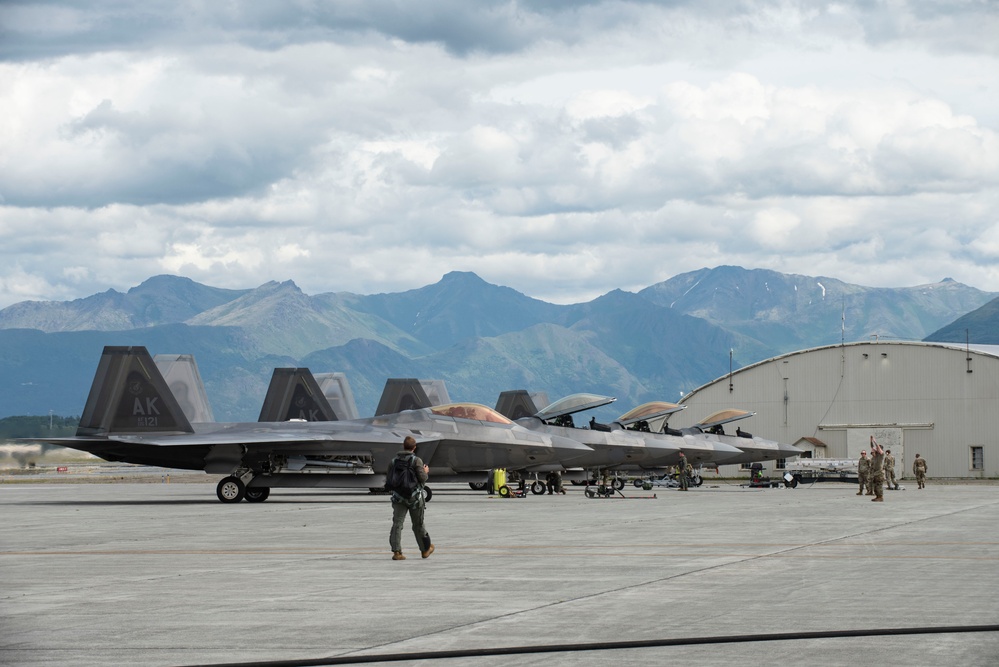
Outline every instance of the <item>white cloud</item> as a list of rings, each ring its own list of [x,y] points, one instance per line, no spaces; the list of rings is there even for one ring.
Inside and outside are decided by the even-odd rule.
[[[536,297],[564,302],[585,300],[615,288],[638,289],[681,272],[725,263],[875,284],[923,284],[946,276],[998,291],[994,230],[999,172],[999,113],[995,104],[999,48],[986,36],[997,27],[996,15],[980,4],[760,2],[748,4],[592,2],[571,8],[546,2],[468,4],[445,0],[416,8],[390,3],[180,5],[152,0],[140,6],[96,1],[87,6],[52,2],[50,23],[29,3],[6,7],[1,18],[10,35],[0,53],[0,307],[29,297],[60,299],[133,286],[155,272],[175,272],[220,287],[252,287],[268,280],[294,280],[307,291],[398,291],[433,282],[449,270],[468,270]]]

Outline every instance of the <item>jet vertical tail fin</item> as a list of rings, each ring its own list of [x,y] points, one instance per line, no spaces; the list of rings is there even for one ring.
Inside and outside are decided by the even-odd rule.
[[[357,420],[359,416],[352,390],[345,374],[340,372],[314,374],[315,379],[324,395],[329,402],[339,420]]]
[[[537,414],[539,410],[531,396],[527,390],[516,390],[504,391],[499,396],[496,405],[496,411],[508,418],[513,420]]]
[[[275,368],[258,420],[260,422],[277,422],[298,419],[309,421],[338,421],[338,417],[320,388],[318,383],[308,368]]]
[[[184,414],[191,423],[206,423],[215,421],[212,409],[194,357],[189,354],[156,354],[153,359],[164,378],[170,390],[180,405]]]
[[[77,436],[99,436],[114,433],[195,432],[146,348],[142,346],[105,346],[77,432]]]
[[[386,381],[384,389],[374,416],[397,413],[406,410],[419,409],[433,407],[432,403],[420,380],[415,378],[391,378]]]

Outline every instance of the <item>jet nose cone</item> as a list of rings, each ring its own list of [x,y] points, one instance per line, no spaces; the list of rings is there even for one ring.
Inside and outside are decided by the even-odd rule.
[[[592,452],[593,450],[588,446],[580,442],[564,437],[551,435],[553,449],[555,450],[556,458],[561,462],[569,461]]]

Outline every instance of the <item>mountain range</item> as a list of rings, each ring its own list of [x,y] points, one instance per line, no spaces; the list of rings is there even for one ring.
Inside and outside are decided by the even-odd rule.
[[[363,295],[344,292],[306,295],[291,281],[266,283],[254,289],[228,290],[203,285],[184,277],[158,275],[123,293],[112,290],[68,302],[22,302],[0,310],[0,415],[81,413],[103,345],[144,345],[153,353],[189,353],[195,356],[215,414],[220,421],[256,419],[273,367],[306,366],[317,372],[346,372],[361,415],[371,415],[387,377],[445,379],[451,398],[493,405],[500,391],[520,388],[546,392],[553,400],[581,390],[618,397],[618,403],[598,418],[611,418],[647,400],[678,400],[683,394],[732,370],[785,352],[877,336],[892,339],[998,343],[999,296],[949,280],[909,288],[869,288],[827,278],[723,266],[679,275],[635,293],[615,290],[586,303],[558,306],[485,281],[472,272],[451,272],[432,285],[398,293]]]

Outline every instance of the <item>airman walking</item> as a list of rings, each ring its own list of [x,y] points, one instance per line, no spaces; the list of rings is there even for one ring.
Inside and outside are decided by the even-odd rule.
[[[925,488],[925,479],[928,467],[925,459],[921,458],[919,454],[917,454],[913,463],[913,471],[916,477],[917,484],[919,489]]]
[[[896,461],[890,449],[885,449],[885,462],[884,467],[886,484],[888,489],[899,490],[899,486],[897,482],[894,469]]]

